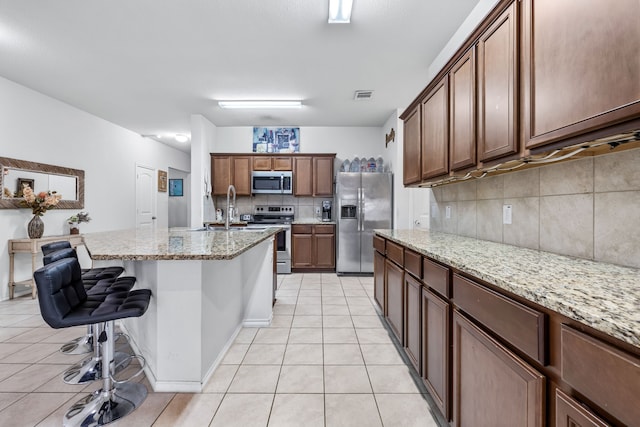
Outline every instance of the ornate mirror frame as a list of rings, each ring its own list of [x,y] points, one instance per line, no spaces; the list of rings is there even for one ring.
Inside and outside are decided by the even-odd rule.
[[[75,169],[46,164],[3,157],[0,157],[0,191],[3,187],[4,171],[5,168],[19,169],[27,171],[60,175],[76,176],[76,188],[77,200],[61,200],[56,207],[56,209],[84,209],[84,170]],[[19,205],[20,199],[5,199],[0,196],[0,209],[17,209],[24,208]]]

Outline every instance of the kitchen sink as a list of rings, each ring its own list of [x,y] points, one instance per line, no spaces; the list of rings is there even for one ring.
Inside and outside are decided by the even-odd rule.
[[[230,226],[229,231],[238,232],[261,232],[265,231],[265,230],[270,227],[231,227]],[[226,231],[225,227],[217,226],[209,226],[208,229],[210,231]]]

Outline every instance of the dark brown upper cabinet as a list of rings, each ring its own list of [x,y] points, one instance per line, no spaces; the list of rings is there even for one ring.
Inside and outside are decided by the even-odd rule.
[[[443,175],[449,173],[449,133],[448,118],[449,114],[448,101],[448,79],[446,75],[427,95],[423,101],[421,107],[422,111],[421,170],[423,180]]]
[[[518,112],[518,40],[517,36],[518,12],[517,4],[514,3],[503,12],[480,37],[477,46],[477,118],[477,136],[479,161],[487,161],[517,153],[519,149],[517,128]]]
[[[403,183],[405,186],[421,182],[421,106],[419,103],[411,112],[404,121],[403,165]]]
[[[629,119],[640,117],[640,26],[637,18],[640,14],[640,2],[636,0],[595,0],[585,4],[575,1],[541,0],[522,0],[522,55],[521,70],[523,82],[523,139],[527,148],[538,147],[616,124]]]
[[[449,100],[450,114],[449,118],[450,134],[449,146],[450,152],[450,170],[455,171],[476,165],[476,133],[475,106],[476,102],[475,83],[476,78],[475,65],[475,45],[456,63],[449,74],[449,80],[450,96]]]

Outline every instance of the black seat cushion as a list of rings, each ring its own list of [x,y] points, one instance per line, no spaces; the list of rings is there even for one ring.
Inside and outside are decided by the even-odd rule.
[[[85,288],[89,289],[93,286],[100,280],[104,279],[115,278],[119,276],[124,272],[124,268],[117,266],[113,266],[109,267],[104,267],[80,270],[82,271],[82,278],[85,283]],[[76,250],[70,247],[57,250],[49,253],[43,257],[43,264],[46,265],[64,258],[78,258]],[[63,244],[68,242],[59,242]]]
[[[72,247],[69,241],[58,241],[42,245],[41,248],[43,255],[47,255],[56,251],[63,249],[70,248]]]
[[[131,291],[115,291],[108,294],[94,295],[87,295],[82,282],[80,266],[76,258],[65,258],[44,266],[34,273],[34,277],[38,291],[38,298],[42,316],[46,323],[55,328],[60,328],[91,324],[130,317],[139,317],[147,310],[152,291],[144,289]]]

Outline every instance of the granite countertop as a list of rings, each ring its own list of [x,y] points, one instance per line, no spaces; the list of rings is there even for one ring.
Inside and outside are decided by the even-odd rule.
[[[635,346],[640,347],[640,270],[601,262],[597,262],[487,241],[425,230],[375,230],[376,234],[524,298]]]
[[[319,219],[313,218],[303,218],[301,219],[295,220],[291,223],[294,225],[298,224],[301,225],[319,225],[323,224],[336,225],[336,221],[323,221]]]
[[[226,225],[225,221],[208,221],[203,223],[205,227],[206,226],[210,225],[211,226],[224,226]],[[242,227],[248,225],[248,222],[244,221],[231,221],[230,226]]]
[[[281,230],[278,226],[258,230],[242,231],[242,229],[234,230],[196,231],[185,228],[159,229],[146,228],[84,234],[84,242],[88,252],[93,260],[227,260],[232,259],[262,242],[268,239]]]

